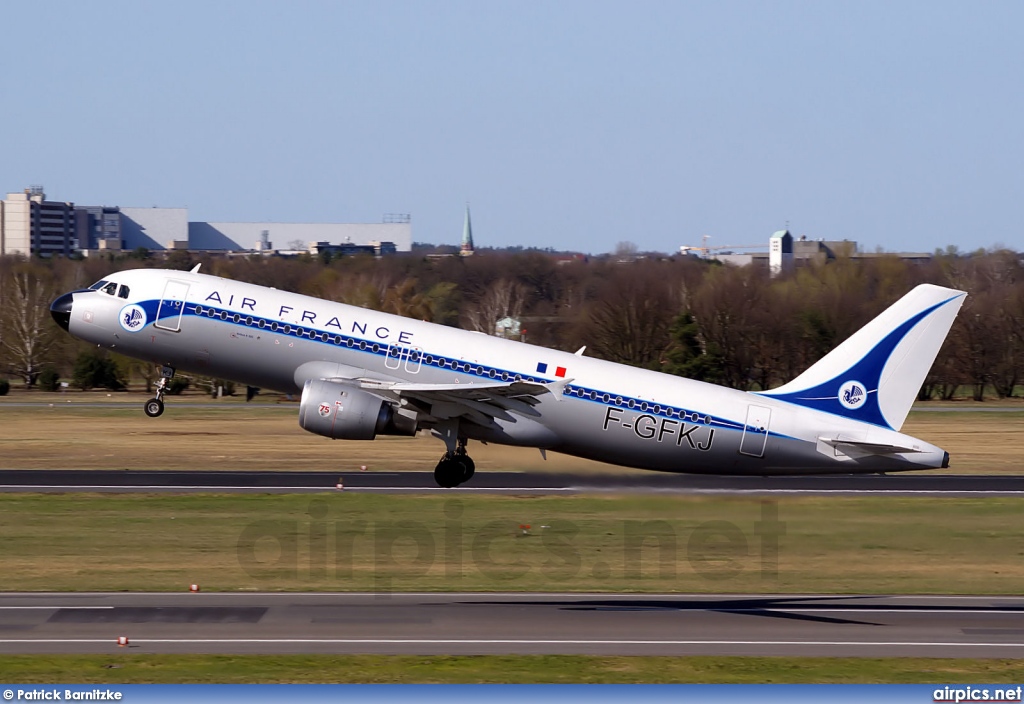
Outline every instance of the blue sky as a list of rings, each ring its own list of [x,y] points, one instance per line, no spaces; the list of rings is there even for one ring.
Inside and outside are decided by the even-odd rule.
[[[1024,2],[731,2],[471,1],[257,2],[6,2],[0,46],[0,191],[44,184],[48,197],[82,204],[188,206],[191,221],[378,222],[385,212],[411,213],[415,241],[458,243],[465,204],[470,202],[478,246],[524,245],[600,253],[630,240],[644,250],[671,251],[711,234],[711,245],[759,243],[788,223],[795,235],[859,241],[864,250],[927,251],[953,244],[963,250],[1001,245],[1024,251],[1024,41]]]

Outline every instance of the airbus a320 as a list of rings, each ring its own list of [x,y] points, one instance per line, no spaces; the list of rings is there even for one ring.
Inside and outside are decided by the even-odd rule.
[[[443,441],[445,449],[433,472],[441,487],[455,487],[471,479],[476,468],[467,450],[469,441],[533,447],[640,469],[674,472],[743,475],[873,473],[948,467],[949,455],[939,447],[899,432],[966,293],[929,284],[918,286],[795,379],[773,391],[745,392],[678,377],[522,343],[199,273],[198,266],[190,272],[148,269],[117,272],[86,289],[63,294],[51,304],[51,315],[62,328],[77,338],[163,367],[155,397],[144,404],[147,416],[162,415],[168,381],[179,371],[232,380],[245,385],[301,395],[298,424],[307,431],[335,440],[370,440],[379,435],[413,435],[424,430]]]

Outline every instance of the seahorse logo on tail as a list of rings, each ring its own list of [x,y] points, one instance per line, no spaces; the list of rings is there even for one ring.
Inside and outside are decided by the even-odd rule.
[[[865,402],[867,398],[867,391],[863,384],[858,381],[846,381],[840,388],[838,395],[838,400],[845,408],[853,410],[862,406]]]

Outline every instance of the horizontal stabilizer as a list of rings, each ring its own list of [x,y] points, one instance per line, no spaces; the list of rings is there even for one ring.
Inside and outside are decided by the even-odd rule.
[[[882,443],[876,443],[839,439],[819,438],[819,441],[835,448],[845,454],[850,454],[847,450],[856,450],[865,454],[884,455],[891,454],[914,453],[922,452],[921,447],[911,447]]]

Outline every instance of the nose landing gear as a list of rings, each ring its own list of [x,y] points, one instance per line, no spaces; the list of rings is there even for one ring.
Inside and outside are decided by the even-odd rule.
[[[175,373],[175,368],[168,366],[164,366],[161,370],[161,378],[156,385],[156,394],[155,398],[147,400],[144,406],[144,411],[147,416],[152,417],[158,417],[164,412],[164,405],[163,398],[166,392],[166,388],[168,383]]]

